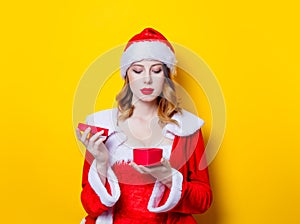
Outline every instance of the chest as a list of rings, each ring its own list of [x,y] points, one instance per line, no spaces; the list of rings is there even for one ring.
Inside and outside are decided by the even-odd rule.
[[[146,147],[143,145],[139,145],[138,142],[134,142],[134,145],[132,142],[128,142],[125,135],[122,133],[113,133],[107,140],[105,144],[108,150],[110,155],[109,157],[109,161],[111,166],[115,164],[116,163],[121,163],[125,162],[125,163],[133,161],[133,149],[136,148],[141,148]],[[152,145],[146,146],[149,147],[161,148],[163,151],[163,157],[167,159],[169,159],[170,158],[172,149],[173,141],[169,141],[168,140],[166,145],[164,141],[160,144]]]
[[[139,120],[135,119],[128,119],[127,121],[120,124],[120,129],[122,133],[126,136],[126,143],[128,146],[135,147],[156,147],[160,145],[168,145],[172,144],[172,140],[168,138],[165,137],[162,133],[164,126],[160,124],[159,123],[157,119],[154,119],[150,121]]]

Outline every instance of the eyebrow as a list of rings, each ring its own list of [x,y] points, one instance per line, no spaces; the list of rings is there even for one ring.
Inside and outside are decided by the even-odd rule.
[[[134,66],[139,66],[144,67],[144,65],[136,63],[135,63],[131,65]],[[151,67],[158,65],[164,65],[161,63],[158,63],[151,65]]]

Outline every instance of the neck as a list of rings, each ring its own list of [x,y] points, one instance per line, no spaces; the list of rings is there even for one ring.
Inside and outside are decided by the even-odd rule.
[[[135,106],[132,117],[138,117],[146,119],[150,119],[156,116],[157,116],[157,110],[158,106],[157,105],[156,100],[149,102],[145,102],[140,100],[136,100],[138,101],[133,102],[134,108]]]

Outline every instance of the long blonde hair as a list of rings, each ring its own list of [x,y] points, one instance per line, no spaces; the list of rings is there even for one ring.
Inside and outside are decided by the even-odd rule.
[[[181,109],[178,104],[177,96],[176,95],[174,82],[171,80],[170,73],[170,69],[163,63],[163,71],[165,78],[163,86],[163,90],[160,96],[157,97],[158,112],[157,114],[161,123],[164,124],[170,123],[174,123],[178,125],[177,121],[170,118],[176,113],[181,113]],[[118,108],[120,113],[118,119],[119,120],[125,120],[132,116],[134,109],[134,105],[132,105],[132,98],[133,94],[129,86],[129,81],[128,76],[125,76],[125,81],[123,87],[119,93],[116,97],[118,104]]]

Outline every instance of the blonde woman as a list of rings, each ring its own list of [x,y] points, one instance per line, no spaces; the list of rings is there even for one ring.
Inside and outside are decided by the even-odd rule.
[[[83,171],[81,200],[84,208],[88,214],[81,223],[91,224],[98,223],[130,224],[187,223],[197,223],[191,214],[204,213],[211,206],[212,198],[207,168],[199,171],[199,163],[204,155],[204,144],[201,132],[203,120],[183,109],[178,106],[174,85],[170,75],[174,72],[176,60],[173,47],[162,34],[151,28],[146,28],[140,33],[131,38],[124,50],[121,60],[121,75],[124,80],[124,85],[117,97],[118,108],[101,111],[87,116],[86,123],[91,125],[109,129],[108,136],[103,137],[103,130],[89,137],[89,128],[82,133],[77,129],[77,137],[86,147],[86,156]],[[137,165],[133,160],[133,148],[150,148],[162,148],[163,157],[157,166],[147,166]]]

